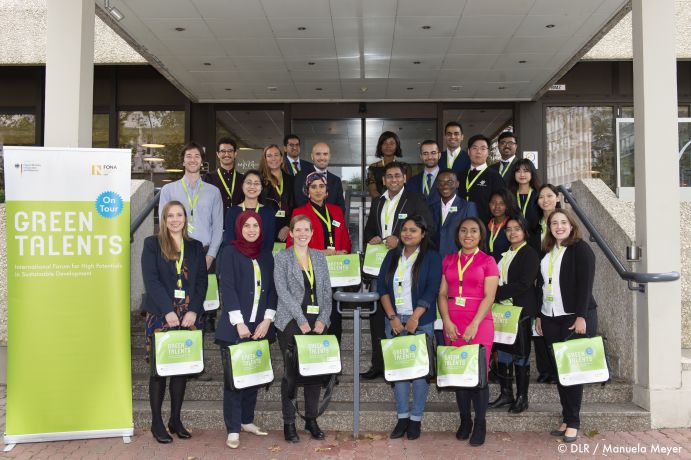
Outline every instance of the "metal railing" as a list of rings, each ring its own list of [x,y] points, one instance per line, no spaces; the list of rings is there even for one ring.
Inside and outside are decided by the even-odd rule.
[[[620,277],[628,283],[628,289],[645,293],[645,284],[655,282],[669,282],[678,280],[681,275],[677,272],[657,273],[635,272],[629,271],[618,258],[579,205],[569,189],[563,186],[557,186],[558,191],[562,193],[567,202],[589,232],[591,241],[597,244]]]
[[[131,223],[130,230],[130,242],[132,243],[134,240],[134,235],[141,225],[146,219],[150,213],[154,210],[157,205],[159,201],[160,193],[160,189],[155,191],[155,193],[151,200],[148,202],[144,208]]]

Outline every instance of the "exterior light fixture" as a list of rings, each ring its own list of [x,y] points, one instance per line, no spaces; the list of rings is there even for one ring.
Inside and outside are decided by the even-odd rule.
[[[124,14],[121,12],[115,7],[110,4],[110,0],[104,0],[104,9],[108,12],[111,17],[117,21],[121,21],[124,17]]]

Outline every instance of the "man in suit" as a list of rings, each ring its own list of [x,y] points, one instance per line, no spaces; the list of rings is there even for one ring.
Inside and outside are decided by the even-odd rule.
[[[303,191],[305,180],[308,174],[315,171],[325,176],[327,180],[327,188],[328,194],[326,202],[337,205],[345,212],[345,202],[341,178],[327,170],[330,159],[330,148],[326,143],[318,142],[312,148],[311,157],[314,164],[309,163],[295,176],[294,187],[294,191],[296,207],[303,206],[308,200]]]
[[[507,184],[514,173],[515,165],[517,159],[516,155],[517,147],[517,139],[513,132],[507,131],[500,134],[498,138],[498,146],[501,160],[491,165],[490,168],[496,170]]]
[[[478,212],[475,203],[467,201],[457,195],[459,184],[458,178],[456,173],[450,170],[440,171],[436,181],[436,188],[438,192],[439,199],[432,202],[428,202],[435,226],[438,230],[433,240],[437,247],[442,258],[459,250],[456,244],[456,231],[460,222],[467,217],[478,217]]]
[[[284,137],[284,147],[285,159],[284,163],[287,173],[292,176],[296,176],[299,172],[308,167],[313,167],[312,163],[302,159],[300,159],[301,147],[301,142],[299,137],[294,134],[289,134]]]
[[[451,121],[445,125],[445,133],[446,147],[441,156],[440,162],[442,169],[451,169],[458,173],[462,172],[469,167],[470,163],[469,157],[466,151],[461,150],[461,145],[464,138],[463,131],[461,124],[455,121]]]
[[[416,215],[422,216],[428,226],[428,230],[432,239],[435,235],[433,220],[423,195],[405,190],[404,186],[406,179],[402,166],[397,162],[392,162],[386,165],[383,179],[386,190],[381,196],[373,200],[364,230],[364,240],[369,244],[384,244],[389,250],[399,245],[399,238],[402,225],[406,218]],[[380,304],[374,315],[370,316],[370,332],[372,340],[372,366],[367,372],[361,374],[364,379],[370,380],[383,375],[383,358],[379,341],[384,338],[384,313]]]
[[[486,224],[488,223],[490,218],[489,203],[491,195],[496,191],[505,188],[505,184],[498,172],[488,167],[486,161],[489,154],[490,140],[482,134],[471,137],[468,143],[469,147],[470,167],[465,170],[459,176],[461,193],[460,191],[459,195],[467,200],[475,203],[477,207],[480,219]]]
[[[420,146],[420,158],[424,166],[424,171],[409,178],[405,185],[405,190],[423,194],[429,203],[439,200],[439,194],[434,184],[440,170],[439,164],[440,154],[438,144],[433,140],[424,140]]]

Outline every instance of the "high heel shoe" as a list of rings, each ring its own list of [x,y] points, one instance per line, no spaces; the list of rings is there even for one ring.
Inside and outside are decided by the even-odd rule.
[[[176,434],[180,439],[188,439],[192,437],[191,433],[185,429],[181,422],[176,423],[177,427],[169,420],[168,426],[168,430],[172,433]]]
[[[170,435],[165,429],[162,422],[158,424],[153,423],[151,427],[151,432],[156,441],[163,444],[172,443],[173,439]]]

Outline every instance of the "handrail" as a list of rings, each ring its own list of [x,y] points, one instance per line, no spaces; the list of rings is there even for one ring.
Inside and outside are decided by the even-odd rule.
[[[155,208],[159,201],[160,193],[160,188],[154,195],[137,217],[131,222],[130,231],[130,242],[134,242],[134,235],[144,221],[148,216]]]
[[[681,275],[677,272],[657,273],[635,272],[629,271],[618,258],[578,204],[575,198],[567,188],[563,186],[557,186],[558,191],[562,193],[567,203],[569,203],[575,213],[584,225],[590,234],[591,241],[593,241],[597,244],[620,277],[628,283],[628,289],[645,293],[645,284],[653,282],[669,282],[678,280]]]

